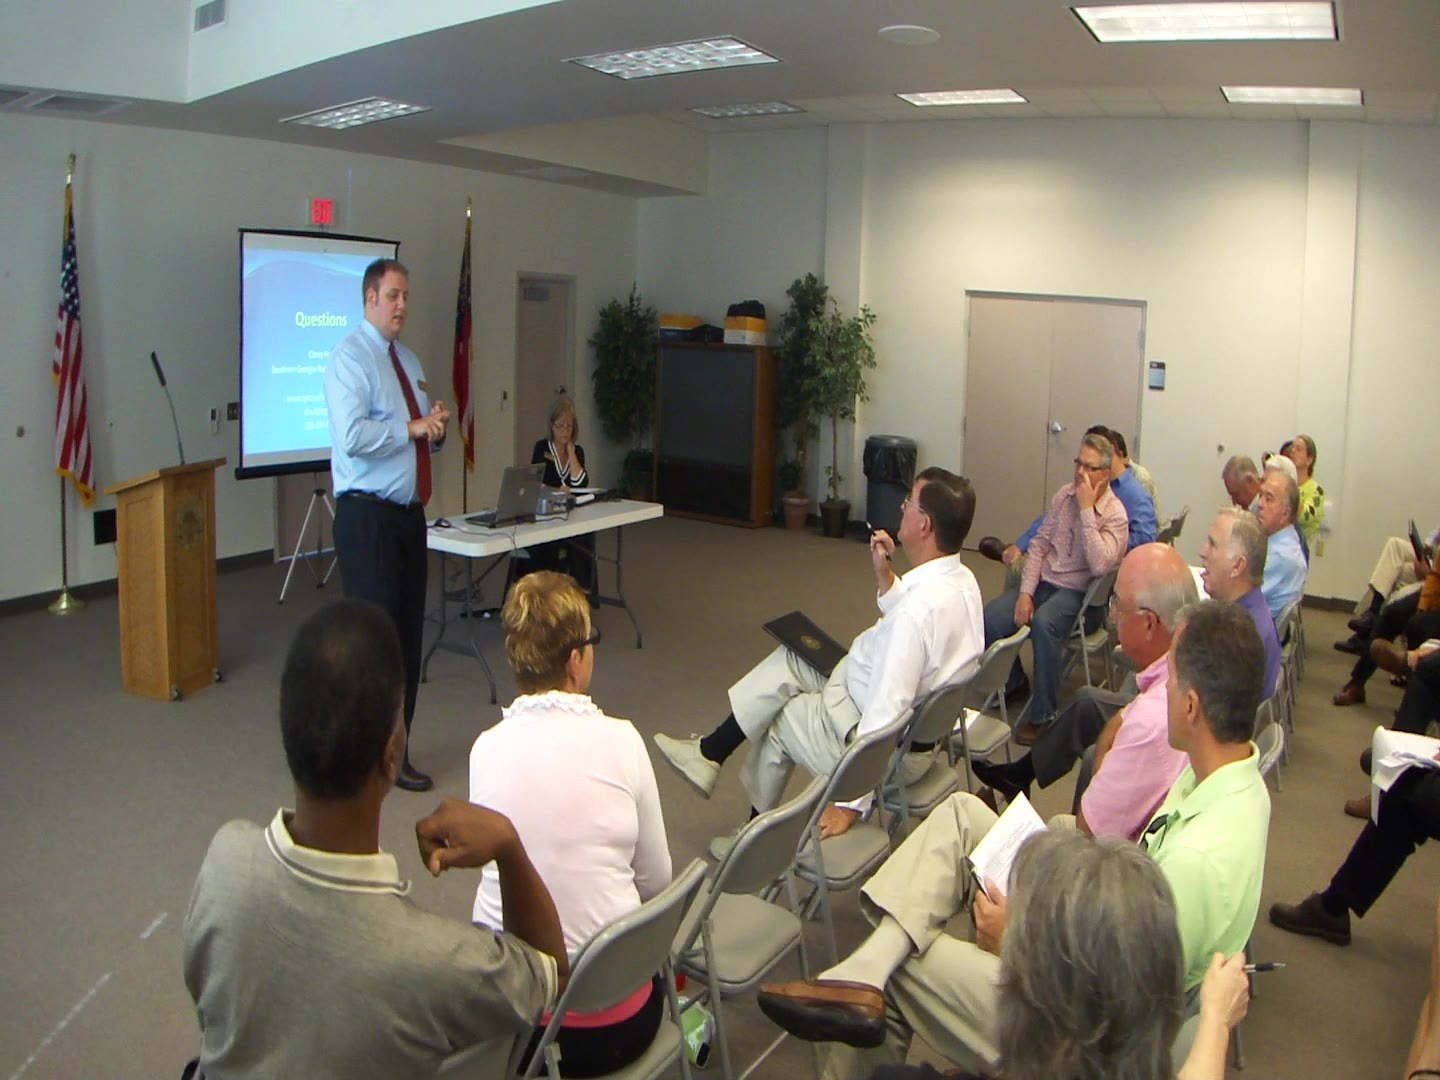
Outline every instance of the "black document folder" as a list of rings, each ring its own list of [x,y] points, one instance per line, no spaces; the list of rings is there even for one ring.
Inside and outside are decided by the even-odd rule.
[[[813,621],[800,611],[795,611],[764,624],[765,631],[788,648],[818,672],[828,678],[848,650],[819,628]]]

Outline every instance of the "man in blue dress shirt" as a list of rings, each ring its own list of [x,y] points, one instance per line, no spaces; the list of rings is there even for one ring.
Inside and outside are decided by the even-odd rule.
[[[1273,619],[1277,620],[1287,607],[1301,599],[1307,575],[1307,564],[1301,545],[1300,535],[1294,524],[1299,503],[1298,488],[1294,480],[1280,470],[1267,468],[1261,485],[1256,507],[1256,515],[1269,537],[1262,589]]]
[[[430,404],[424,373],[415,354],[398,341],[408,310],[408,270],[395,259],[380,259],[368,266],[363,279],[364,321],[332,351],[324,377],[332,447],[331,468],[336,494],[335,546],[346,596],[375,601],[394,618],[405,659],[404,719],[408,735],[413,721],[420,670],[428,555],[424,506],[431,492],[430,453],[442,444],[450,414],[442,400]],[[408,748],[396,785],[421,792],[433,786],[431,779],[410,764]]]

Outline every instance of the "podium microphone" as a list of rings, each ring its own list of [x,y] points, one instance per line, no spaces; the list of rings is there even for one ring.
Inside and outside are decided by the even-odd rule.
[[[165,392],[172,417],[172,422],[176,436],[181,466],[186,463],[172,395],[168,389],[167,382],[155,351],[151,351],[150,357],[158,382]]]

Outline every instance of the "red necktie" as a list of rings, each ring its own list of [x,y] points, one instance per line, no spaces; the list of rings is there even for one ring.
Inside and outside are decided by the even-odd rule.
[[[427,503],[431,493],[430,443],[428,438],[413,440],[415,446],[417,471],[417,489],[419,502],[423,505]],[[421,419],[418,404],[410,383],[400,362],[395,346],[392,341],[389,347],[389,357],[405,398],[411,420]]]

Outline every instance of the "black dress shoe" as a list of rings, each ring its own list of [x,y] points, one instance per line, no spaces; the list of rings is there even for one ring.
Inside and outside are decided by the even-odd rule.
[[[396,786],[404,790],[414,792],[423,792],[432,789],[434,785],[431,777],[415,768],[407,759],[402,766],[400,773],[396,780]]]
[[[1017,795],[1022,793],[1029,797],[1029,784],[1017,783],[1005,764],[976,761],[971,764],[977,778],[1005,799],[1007,803],[1013,801]]]
[[[1365,640],[1358,633],[1345,640],[1335,642],[1332,647],[1337,651],[1355,656],[1363,655],[1366,649]]]
[[[980,539],[977,546],[979,553],[983,556],[994,561],[1003,561],[1003,553],[1006,546],[999,538],[992,536],[985,536]]]
[[[1373,629],[1376,619],[1375,612],[1368,610],[1363,613],[1348,620],[1346,625],[1360,638],[1368,637]]]

